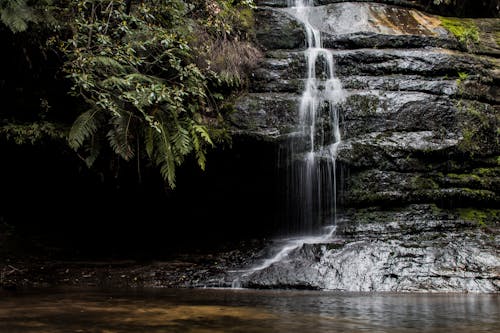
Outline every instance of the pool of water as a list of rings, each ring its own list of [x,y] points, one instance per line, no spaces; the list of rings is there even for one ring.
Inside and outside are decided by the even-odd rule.
[[[31,332],[100,332],[104,333],[121,332],[204,332],[288,332],[313,333],[330,332],[500,332],[500,294],[368,294],[301,291],[267,291],[220,289],[172,289],[121,291],[113,291],[70,289],[60,290],[43,290],[19,293],[0,293],[0,333]]]

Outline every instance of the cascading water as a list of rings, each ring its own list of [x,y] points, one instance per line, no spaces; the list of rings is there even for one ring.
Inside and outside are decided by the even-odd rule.
[[[322,225],[335,223],[336,205],[336,155],[337,147],[340,142],[339,115],[337,105],[345,99],[345,94],[339,79],[335,77],[333,55],[326,49],[322,48],[320,32],[312,26],[309,20],[313,4],[313,0],[290,0],[288,12],[304,25],[306,33],[306,42],[307,48],[304,53],[307,67],[307,76],[304,83],[304,89],[300,100],[299,111],[299,128],[300,134],[290,143],[291,161],[289,184],[290,198],[288,208],[288,219],[291,225],[291,233],[300,234],[309,234],[317,233]]]
[[[274,248],[274,255],[248,270],[238,271],[241,277],[248,276],[255,272],[266,268],[285,259],[294,250],[306,244],[333,242],[332,237],[335,231],[336,205],[336,158],[337,148],[341,140],[339,122],[338,104],[345,100],[345,94],[339,79],[335,77],[333,56],[329,50],[322,48],[321,35],[319,31],[313,27],[309,20],[314,0],[289,0],[287,12],[303,24],[306,32],[306,49],[304,53],[307,66],[307,74],[299,107],[299,132],[290,143],[289,150],[290,166],[288,182],[289,186],[288,223],[292,225],[288,232],[296,236],[279,241],[280,246]],[[240,278],[233,280],[233,287],[240,287]]]

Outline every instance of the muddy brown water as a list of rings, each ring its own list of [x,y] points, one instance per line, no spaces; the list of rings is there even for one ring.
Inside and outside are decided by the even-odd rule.
[[[500,294],[368,294],[301,291],[267,291],[220,289],[170,289],[119,291],[106,291],[94,289],[65,289],[45,290],[18,293],[0,293],[0,333],[56,332],[97,332],[102,333],[125,332],[182,332],[191,333],[234,332],[298,332],[303,333],[342,332],[500,332]]]

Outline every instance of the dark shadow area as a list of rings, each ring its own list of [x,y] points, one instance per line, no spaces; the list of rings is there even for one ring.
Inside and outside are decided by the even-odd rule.
[[[208,157],[207,168],[204,173],[193,163],[188,163],[178,170],[177,188],[173,191],[166,188],[157,170],[143,167],[139,184],[136,168],[122,166],[118,177],[96,173],[86,168],[76,155],[64,144],[22,145],[2,143],[0,147],[3,155],[0,171],[1,197],[0,217],[13,228],[23,244],[17,244],[22,248],[36,248],[40,245],[52,255],[68,257],[157,259],[174,252],[213,249],[228,243],[257,238],[272,236],[276,228],[275,206],[278,195],[276,183],[275,154],[273,146],[265,143],[259,144],[242,142],[235,138],[233,147],[214,151]]]

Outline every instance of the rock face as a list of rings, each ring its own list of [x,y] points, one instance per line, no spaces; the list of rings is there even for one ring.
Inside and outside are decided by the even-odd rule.
[[[305,244],[292,251],[286,259],[244,277],[241,282],[244,286],[260,288],[291,288],[354,291],[385,291],[498,292],[500,288],[499,272],[500,260],[497,250],[500,237],[486,232],[475,230],[473,223],[463,219],[460,214],[440,209],[433,205],[411,205],[402,209],[385,210],[370,208],[347,211],[338,222],[337,240],[332,243],[322,244]],[[490,219],[500,217],[490,211],[486,211]]]
[[[500,19],[473,19],[480,42],[466,43],[445,29],[441,18],[410,8],[378,3],[363,2],[321,1],[310,13],[310,23],[321,32],[324,47],[330,49],[336,64],[336,73],[347,92],[346,101],[340,105],[342,140],[338,148],[338,173],[344,175],[338,185],[339,202],[345,211],[339,218],[338,234],[342,236],[344,245],[307,244],[290,254],[291,260],[275,264],[248,277],[242,284],[255,287],[294,287],[351,290],[379,290],[500,291],[500,267],[498,235],[500,216],[500,93],[500,49],[498,38]],[[258,39],[267,56],[252,74],[249,93],[238,100],[232,121],[234,134],[253,140],[271,141],[282,147],[297,133],[298,104],[305,78],[304,33],[282,1],[261,1],[256,12]]]

